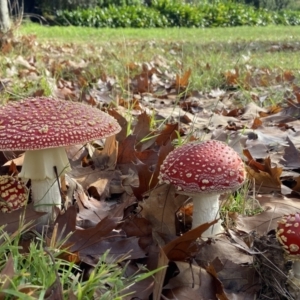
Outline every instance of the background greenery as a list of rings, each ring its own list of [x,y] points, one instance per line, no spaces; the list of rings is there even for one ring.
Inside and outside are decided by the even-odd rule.
[[[260,0],[250,1],[246,5],[242,0],[230,1],[231,0],[223,1],[218,0],[212,1],[208,1],[192,0],[188,2],[176,0],[120,0],[116,1],[108,0],[94,0],[83,2],[79,0],[67,2],[64,6],[64,1],[56,3],[48,0],[39,0],[42,13],[51,24],[67,26],[69,25],[101,28],[105,27],[118,28],[118,27],[149,28],[182,27],[221,27],[244,26],[264,26],[272,24],[279,25],[300,25],[300,10],[297,10],[297,4],[288,0]],[[293,3],[293,9],[288,9],[291,8]]]
[[[36,0],[36,5],[40,7],[47,8],[51,10],[58,9],[66,9],[87,8],[91,8],[96,6],[103,7],[107,7],[111,5],[119,6],[138,5],[146,5],[150,6],[157,1],[155,0],[85,0]],[[204,0],[175,0],[171,2],[190,4],[196,4],[196,5],[208,3],[215,3],[219,2],[228,3],[228,2],[245,4],[259,8],[266,8],[270,10],[277,10],[289,8],[299,8],[299,1],[287,0],[222,0],[210,0],[212,1]],[[28,3],[33,1],[25,1],[25,6],[29,6]]]
[[[9,0],[12,8],[16,7],[15,3],[19,1],[19,7],[23,7],[25,15],[31,17],[32,20],[45,21],[51,25],[69,25],[95,27],[133,27],[137,28],[172,27],[223,27],[248,25],[252,26],[273,24],[294,25],[299,25],[300,4],[300,0],[295,1],[291,0],[181,0],[70,0]],[[18,9],[13,9],[14,15],[18,13]]]

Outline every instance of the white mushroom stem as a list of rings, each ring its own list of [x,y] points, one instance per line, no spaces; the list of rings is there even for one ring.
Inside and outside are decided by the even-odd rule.
[[[25,152],[24,160],[22,169],[19,175],[22,178],[27,179],[31,179],[32,198],[35,205],[35,209],[38,211],[47,212],[51,212],[53,206],[61,207],[61,197],[59,185],[57,180],[57,176],[54,170],[55,166],[59,177],[70,170],[69,162],[64,147],[59,147],[57,148],[53,148],[38,150],[30,150]]]
[[[51,213],[52,211],[52,207],[55,206],[59,208],[61,208],[61,197],[59,185],[57,181],[57,179],[46,179],[44,180],[31,180],[32,198],[35,199],[34,202],[34,207],[36,211]]]
[[[193,200],[193,221],[192,228],[197,227],[204,223],[211,222],[216,219],[220,218],[219,211],[219,193],[202,193],[195,195],[196,194],[191,195]],[[207,237],[215,235],[223,232],[223,228],[221,224],[221,219],[215,224],[213,225],[207,230],[202,234],[202,237]]]

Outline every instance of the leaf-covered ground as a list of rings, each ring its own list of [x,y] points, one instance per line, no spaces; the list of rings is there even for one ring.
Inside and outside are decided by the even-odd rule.
[[[64,194],[66,210],[56,220],[57,235],[63,240],[70,231],[74,232],[66,243],[78,262],[93,263],[109,248],[111,256],[130,255],[127,272],[128,276],[136,271],[142,263],[150,270],[163,266],[169,266],[154,277],[137,283],[131,288],[135,293],[125,299],[297,299],[287,288],[287,276],[290,264],[285,264],[282,250],[275,238],[276,222],[285,214],[294,213],[300,209],[300,155],[299,150],[300,87],[297,69],[258,66],[247,62],[247,56],[242,66],[237,64],[218,74],[222,80],[219,85],[204,91],[194,87],[192,80],[194,70],[186,66],[181,60],[179,43],[167,44],[168,53],[164,55],[164,48],[144,61],[139,60],[139,51],[147,52],[147,47],[156,48],[155,40],[144,44],[133,41],[137,45],[131,59],[123,65],[122,54],[116,52],[117,44],[111,52],[109,42],[100,49],[92,45],[40,43],[32,36],[24,36],[17,38],[9,38],[3,41],[1,47],[2,52],[0,78],[2,103],[26,97],[52,96],[61,99],[84,102],[108,113],[117,119],[123,129],[115,137],[67,148],[72,170],[66,177],[66,188]],[[225,233],[211,239],[201,240],[201,233],[212,224],[206,224],[191,230],[192,206],[187,197],[176,193],[172,186],[159,184],[158,177],[160,166],[167,155],[178,144],[196,140],[204,140],[217,139],[225,142],[239,153],[245,163],[248,179],[244,187],[233,195],[224,195],[221,199]],[[2,153],[2,174],[17,174],[22,164],[22,153]],[[299,49],[296,43],[268,44],[264,46],[265,52],[274,52],[286,55]],[[11,233],[18,227],[20,210],[9,214],[1,214],[0,225],[7,225],[6,230]],[[38,218],[30,204],[26,209],[26,221]],[[115,61],[116,72],[105,68],[105,60]],[[201,63],[202,72],[210,71],[212,62]]]

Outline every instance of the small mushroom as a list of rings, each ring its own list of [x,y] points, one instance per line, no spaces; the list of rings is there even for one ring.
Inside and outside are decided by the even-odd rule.
[[[238,154],[230,147],[222,142],[213,140],[202,142],[197,142],[189,143],[177,148],[170,153],[168,155],[161,166],[159,178],[161,182],[172,184],[176,187],[178,193],[191,196],[193,200],[193,222],[192,229],[204,223],[219,219],[219,195],[223,193],[233,191],[239,188],[243,183],[245,179],[245,174],[244,165]],[[205,237],[217,234],[222,232],[221,219],[211,228],[201,235]]]
[[[26,151],[21,172],[19,175],[22,178],[31,180],[31,185],[32,197],[36,210],[51,213],[53,206],[61,207],[61,197],[58,177],[63,175],[70,170],[69,162],[64,147],[72,145],[86,143],[94,139],[99,139],[114,135],[120,131],[120,126],[114,118],[107,114],[93,107],[77,102],[56,100],[52,98],[44,97],[38,98],[31,98],[16,102],[10,102],[6,105],[0,107],[0,150],[5,151],[15,151],[19,150]],[[44,223],[48,220],[44,218]]]
[[[9,213],[19,209],[24,206],[27,202],[28,198],[28,190],[24,183],[20,181],[13,177],[6,175],[2,175],[4,176],[0,176],[0,208],[1,212],[5,213]]]
[[[282,246],[285,253],[287,259],[293,261],[292,269],[289,277],[292,279],[295,277],[298,281],[298,286],[300,286],[300,213],[296,212],[295,214],[285,215],[283,217],[278,223],[276,234],[277,239]]]

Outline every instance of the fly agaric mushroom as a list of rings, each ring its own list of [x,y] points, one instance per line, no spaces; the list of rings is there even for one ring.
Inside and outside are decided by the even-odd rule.
[[[204,223],[219,219],[219,195],[226,192],[234,191],[242,185],[245,179],[245,174],[244,165],[238,154],[230,147],[222,142],[214,140],[210,140],[201,143],[197,142],[189,143],[177,148],[169,153],[161,166],[159,178],[161,182],[174,185],[178,193],[191,196],[193,200],[193,222],[192,229]],[[208,230],[202,236],[214,235],[222,232],[221,219],[214,226],[212,231]]]
[[[293,264],[291,272],[289,277],[292,281],[294,277],[298,280],[298,287],[300,283],[300,213],[296,212],[298,213],[288,215],[284,215],[282,219],[278,223],[276,234],[277,239],[281,245],[286,254],[286,258],[293,261]]]
[[[0,211],[4,213],[9,213],[13,211],[17,210],[24,206],[27,202],[28,198],[28,190],[24,183],[20,181],[19,181],[13,177],[6,175],[2,175],[4,176],[0,176]]]
[[[120,126],[114,118],[103,112],[90,106],[76,102],[56,100],[52,98],[44,97],[38,98],[31,98],[16,102],[10,102],[6,105],[0,107],[0,150],[5,151],[17,151],[21,150],[25,151],[24,161],[21,172],[19,176],[25,179],[31,179],[31,185],[32,197],[36,211],[51,212],[53,206],[61,207],[61,195],[57,175],[61,176],[70,170],[69,162],[64,147],[67,146],[86,143],[94,139],[104,138],[115,134],[120,131]]]

